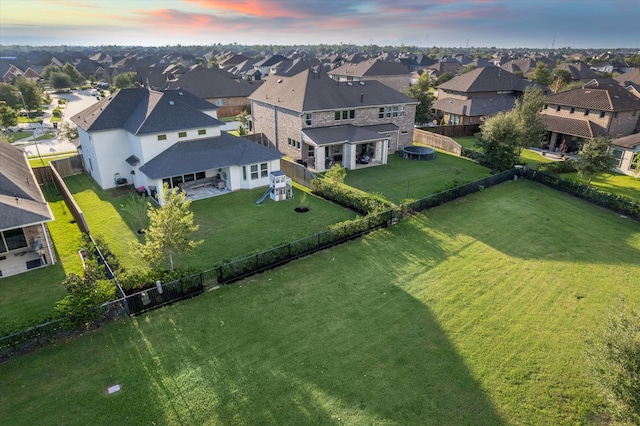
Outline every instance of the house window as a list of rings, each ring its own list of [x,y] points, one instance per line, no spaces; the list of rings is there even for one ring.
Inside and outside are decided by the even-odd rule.
[[[355,109],[351,109],[353,110],[343,110],[335,111],[335,120],[341,120],[354,119],[355,117]]]
[[[22,248],[28,247],[27,241],[22,228],[17,228],[19,229],[14,229],[0,232],[0,252],[5,252]]]
[[[196,180],[203,179],[207,176],[206,175],[205,172],[196,172],[195,176],[196,178]]]
[[[268,177],[268,164],[266,163],[261,163],[260,166],[261,173],[260,173],[262,178]]]
[[[600,113],[600,118],[604,118],[605,117],[605,113],[606,112],[602,111]]]
[[[556,112],[558,112],[562,109],[561,108],[558,104],[558,106],[556,106]]]
[[[461,120],[460,121],[460,116],[454,114],[450,114],[448,124],[451,125],[459,125]]]
[[[247,171],[246,166],[243,166],[242,169],[243,180],[246,181],[247,179]]]
[[[548,107],[548,106],[546,103],[544,106],[545,111],[547,109]]]
[[[157,138],[160,142],[161,140],[165,140],[167,139],[167,135],[165,134],[160,134],[162,135],[158,135]]]
[[[198,135],[206,135],[206,129],[199,129],[198,131]]]
[[[305,125],[307,126],[311,126],[313,122],[313,113],[306,113],[305,116]]]
[[[255,180],[259,178],[258,167],[258,165],[252,165],[251,167],[250,165],[251,176],[251,180]]]
[[[216,99],[215,104],[216,106],[220,107],[224,106],[224,99]]]
[[[179,132],[178,135],[179,138],[183,138],[187,137],[187,133],[186,131],[184,132]]]
[[[315,156],[315,150],[314,146],[309,145],[308,148],[308,155],[310,158],[314,158]]]
[[[387,106],[379,109],[379,118],[392,118],[405,116],[405,105],[395,105],[393,106]]]
[[[573,114],[575,110],[575,108],[573,107],[571,107],[570,112],[570,114]]]
[[[615,148],[612,151],[612,156],[615,160],[614,167],[619,168],[620,168],[624,154],[624,150]]]
[[[584,115],[587,116],[588,116],[590,112],[587,108],[587,110],[585,110]]]
[[[632,170],[637,170],[640,165],[640,152],[635,152],[630,163],[629,169]]]
[[[288,145],[294,147],[292,148],[300,149],[301,143],[300,145],[300,141],[297,141],[291,138],[287,138],[287,143]]]

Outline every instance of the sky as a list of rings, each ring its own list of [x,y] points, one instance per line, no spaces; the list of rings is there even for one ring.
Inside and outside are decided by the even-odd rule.
[[[0,45],[70,45],[83,46],[110,45],[143,46],[232,44],[253,45],[375,44],[380,46],[457,47],[606,48],[640,48],[640,0],[372,0],[43,0],[0,0]]]

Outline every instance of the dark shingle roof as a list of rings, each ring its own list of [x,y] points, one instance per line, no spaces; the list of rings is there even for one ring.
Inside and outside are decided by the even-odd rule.
[[[375,60],[368,60],[356,64],[348,63],[333,70],[328,74],[362,77],[398,76],[406,75],[408,77],[411,71],[410,66],[398,62],[394,62]]]
[[[496,113],[510,110],[514,107],[516,97],[512,95],[496,95],[491,97],[485,96],[480,96],[468,99],[448,98],[439,99],[433,102],[433,108],[439,110],[449,113],[465,116],[483,116],[496,114]]]
[[[545,114],[541,114],[546,129],[549,131],[586,138],[593,138],[606,135],[606,130],[600,126],[587,119],[567,117]]]
[[[552,95],[547,98],[548,104],[567,106],[606,111],[640,110],[640,99],[618,84],[605,84],[596,86],[587,86]]]
[[[0,231],[45,222],[52,220],[53,216],[39,188],[38,184],[24,155],[23,151],[7,143],[2,142],[0,148]]]
[[[202,139],[180,142],[175,144],[142,166],[139,170],[151,179],[159,179],[165,177],[197,172],[211,169],[260,163],[281,158],[283,154],[243,138],[236,137],[222,131],[220,137]]]
[[[341,143],[360,143],[370,141],[376,141],[381,139],[382,135],[379,133],[366,127],[355,126],[350,124],[346,125],[304,129],[303,133],[313,141],[316,145],[320,146]]]
[[[222,123],[201,111],[218,109],[214,105],[184,90],[158,92],[142,88],[119,90],[116,94],[89,107],[71,118],[76,125],[86,131],[95,131],[117,129],[122,128],[133,134],[139,135],[219,125]]]
[[[461,92],[465,93],[484,92],[512,91],[517,92],[524,92],[525,88],[534,84],[499,67],[484,67],[482,68],[477,68],[469,72],[465,73],[437,86],[438,90]]]
[[[363,84],[355,83],[351,84],[336,82],[323,73],[317,73],[307,70],[291,77],[270,78],[249,97],[250,99],[266,103],[297,112],[334,110],[344,108],[369,107],[373,106],[397,104],[418,104],[415,100],[377,81],[368,81]]]
[[[200,66],[194,66],[187,72],[176,79],[167,82],[166,89],[171,90],[184,89],[203,99],[212,98],[247,97],[258,87],[244,80],[239,77],[221,69],[206,69]]]
[[[614,145],[622,147],[632,149],[640,145],[640,133],[633,134],[612,140]]]

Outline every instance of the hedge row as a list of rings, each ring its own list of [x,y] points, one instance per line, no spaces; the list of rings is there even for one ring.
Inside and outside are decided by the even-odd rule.
[[[394,205],[379,195],[354,191],[340,184],[337,184],[325,179],[314,179],[311,183],[313,193],[348,208],[354,210],[363,215],[365,215],[390,209]]]

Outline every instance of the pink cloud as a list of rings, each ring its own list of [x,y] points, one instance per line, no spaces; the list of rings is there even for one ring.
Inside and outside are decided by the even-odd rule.
[[[281,4],[277,1],[268,2],[257,0],[184,0],[187,2],[200,7],[230,12],[258,17],[271,18],[288,18],[299,19],[309,17],[310,14],[301,11],[286,7],[286,4]]]

